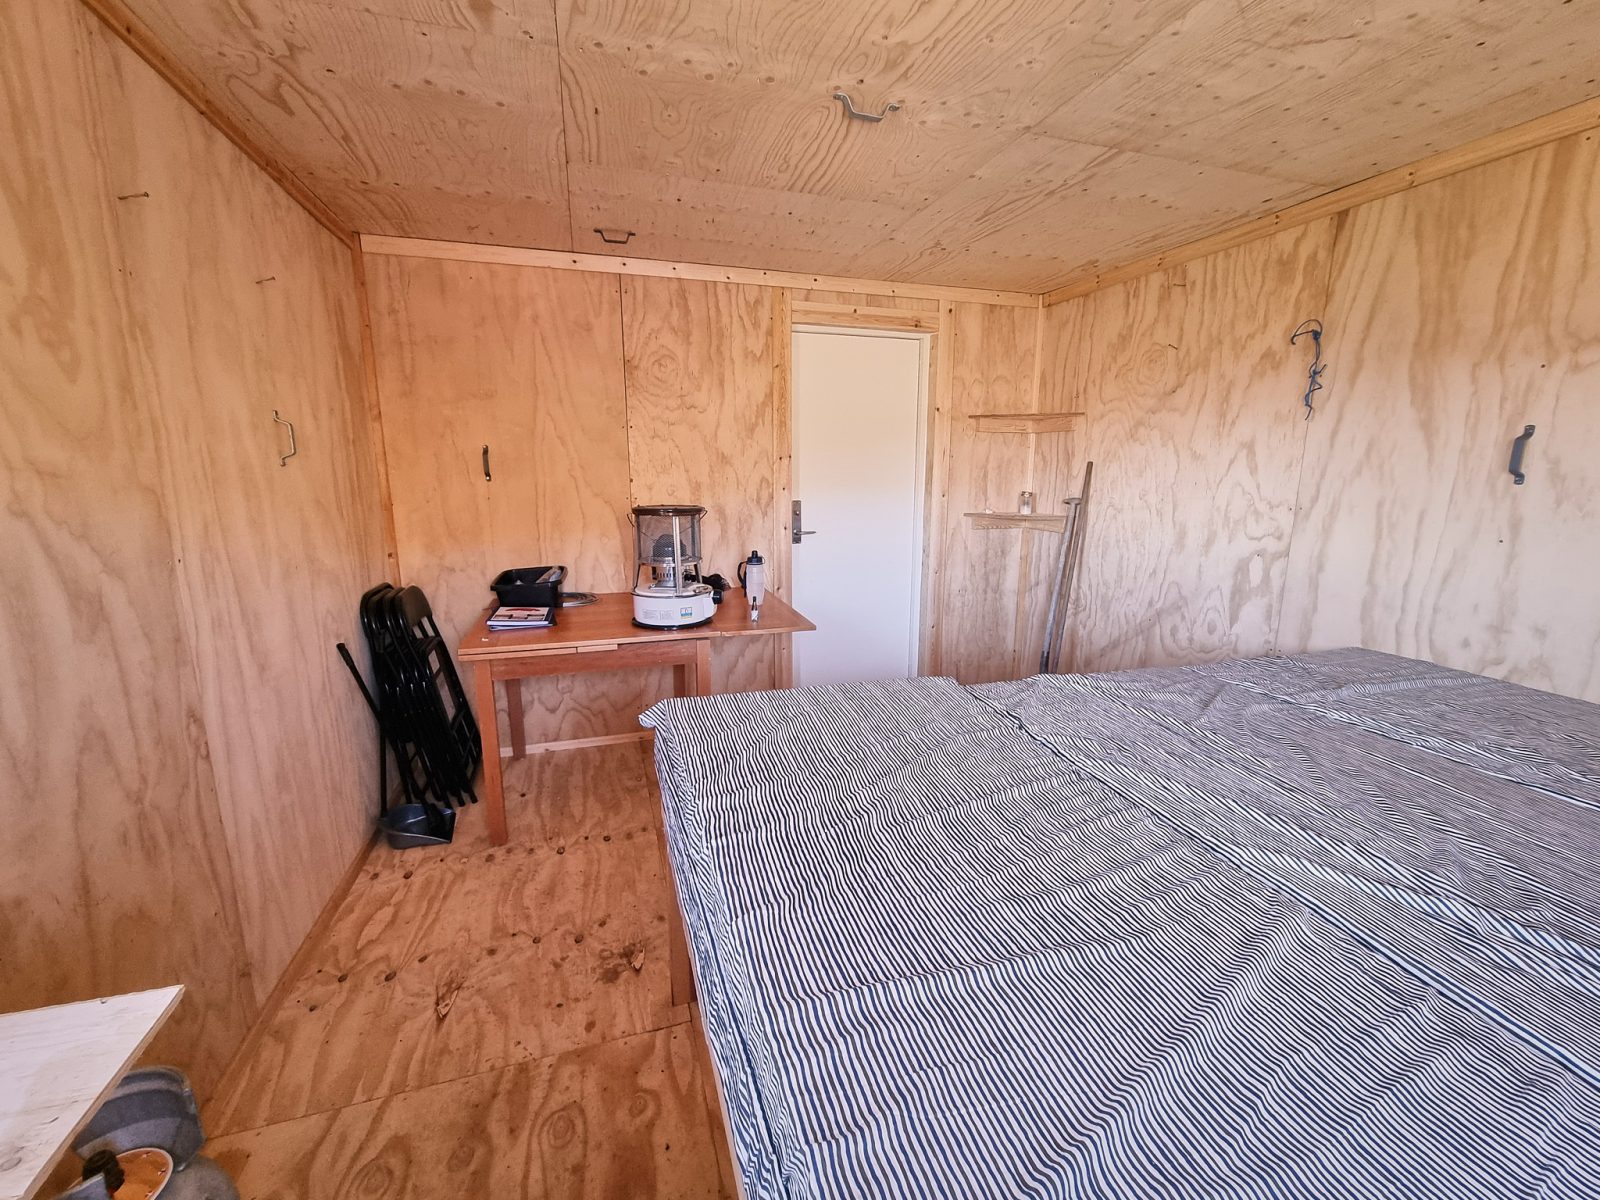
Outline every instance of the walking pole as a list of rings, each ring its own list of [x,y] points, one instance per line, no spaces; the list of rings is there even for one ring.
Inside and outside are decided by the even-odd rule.
[[[1039,670],[1041,674],[1048,672],[1057,619],[1058,607],[1066,570],[1069,547],[1074,537],[1079,502],[1077,498],[1071,498],[1064,502],[1068,510],[1065,516],[1048,610],[1040,659]]]
[[[1087,511],[1091,488],[1094,463],[1090,461],[1086,463],[1082,487],[1074,508],[1071,536],[1064,575],[1060,583],[1059,611],[1056,615],[1063,632],[1070,605],[1087,526]],[[1047,651],[1048,657],[1041,673],[1057,673],[1062,639],[1053,627]]]

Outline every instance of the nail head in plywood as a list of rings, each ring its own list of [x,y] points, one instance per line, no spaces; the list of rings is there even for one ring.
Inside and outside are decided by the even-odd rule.
[[[1081,427],[1084,417],[1082,412],[1048,413],[1000,413],[974,414],[970,416],[978,432],[997,433],[1060,433],[1071,432]]]

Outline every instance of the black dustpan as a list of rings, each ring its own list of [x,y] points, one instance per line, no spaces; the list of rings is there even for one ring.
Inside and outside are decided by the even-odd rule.
[[[452,841],[456,820],[456,811],[429,802],[400,804],[389,809],[380,816],[380,825],[390,848],[401,849],[448,844]]]

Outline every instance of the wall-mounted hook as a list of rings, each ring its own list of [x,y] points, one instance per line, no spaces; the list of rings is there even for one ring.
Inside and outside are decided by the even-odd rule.
[[[890,113],[900,110],[902,106],[899,102],[888,102],[881,113],[875,114],[859,110],[855,106],[850,96],[845,91],[837,91],[833,93],[833,98],[841,102],[849,118],[875,123],[880,122]]]
[[[1523,463],[1524,453],[1528,442],[1535,432],[1536,426],[1529,424],[1524,427],[1522,434],[1514,439],[1508,468],[1515,485],[1525,484],[1526,476],[1523,470]]]
[[[492,478],[490,464],[490,448],[488,444],[482,445],[482,469],[484,478],[486,482],[492,482]]]
[[[289,448],[287,453],[280,455],[280,466],[286,466],[289,459],[298,455],[295,430],[293,423],[282,418],[277,410],[273,409],[272,414],[273,421],[287,428]]]
[[[626,245],[636,233],[631,230],[625,230],[601,227],[595,227],[593,231],[608,245]]]
[[[1290,337],[1291,346],[1295,345],[1301,337],[1309,336],[1313,340],[1314,348],[1314,356],[1308,372],[1308,384],[1302,400],[1305,411],[1305,419],[1309,420],[1314,410],[1313,395],[1322,389],[1321,377],[1327,365],[1323,362],[1322,350],[1323,324],[1319,319],[1311,318],[1301,323]]]

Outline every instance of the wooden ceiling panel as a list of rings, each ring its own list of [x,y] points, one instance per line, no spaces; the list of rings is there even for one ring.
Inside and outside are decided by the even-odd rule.
[[[316,193],[337,212],[344,213],[355,230],[390,228],[408,230],[405,236],[512,246],[536,246],[568,250],[568,211],[564,197],[552,204],[522,197],[508,198],[487,192],[452,192],[432,186],[417,188],[322,178],[316,181]]]
[[[166,46],[189,45],[194,68],[217,100],[236,103],[265,147],[357,229],[386,218],[386,227],[476,241],[495,236],[528,236],[556,249],[570,242],[554,17],[547,0],[485,0],[480,9],[446,0],[333,0],[141,0],[139,12]]]
[[[1029,134],[1006,147],[974,181],[894,234],[894,242],[916,252],[880,266],[909,281],[991,287],[993,278],[1011,279],[1020,290],[1042,290],[1068,272],[1097,270],[1106,247],[1114,245],[1130,258],[1156,251],[1175,235],[1181,242],[1201,235],[1216,224],[1276,211],[1322,190],[1313,185]],[[1004,190],[989,185],[994,177],[1008,181]]]
[[[1465,3],[1460,0],[1329,4],[1322,0],[1202,0],[1174,25],[1042,123],[1054,135],[1322,184],[1326,190],[1387,170],[1600,94],[1600,24],[1568,3]]]
[[[552,49],[556,44],[555,18],[549,0],[323,0],[328,4],[381,17],[500,37],[526,37]]]
[[[623,71],[674,89],[736,90],[750,102],[762,91],[786,92],[800,103],[811,96],[829,102],[833,90],[847,89],[861,108],[877,112],[889,101],[904,103],[904,120],[931,128],[989,134],[1023,130],[1058,107],[1064,96],[1102,76],[1194,4],[1197,0],[1148,0],[1144,3],[1115,5],[1100,0],[816,0],[809,3],[763,3],[758,0],[687,0],[674,4],[597,0],[557,0],[562,51],[568,70],[582,76],[586,60],[606,59]]]
[[[571,54],[565,58],[566,134],[571,164],[652,174],[665,181],[692,180],[820,197],[895,204],[909,211],[940,196],[994,151],[993,141],[968,131],[950,137],[908,121],[889,120],[877,126],[843,120],[840,106],[819,89],[801,92],[775,85],[750,87],[741,80],[722,85],[690,83],[634,73],[618,61]],[[648,203],[648,191],[636,199]]]
[[[1352,0],[848,0],[126,0],[160,42],[262,149],[361,232],[1007,289],[1041,288],[1154,253],[1600,94],[1600,4],[1549,0]],[[848,121],[830,94],[840,88],[873,112],[892,100],[904,106],[878,125]],[[594,226],[635,230],[627,246],[606,247]]]
[[[906,219],[907,211],[889,203],[838,199],[681,177],[673,178],[617,168],[598,168],[575,163],[570,167],[575,248],[585,252],[807,272],[816,271],[818,243],[830,243],[832,257],[858,262]],[[593,230],[633,232],[624,246],[607,246]],[[751,246],[747,231],[758,225],[763,230],[764,244]]]

